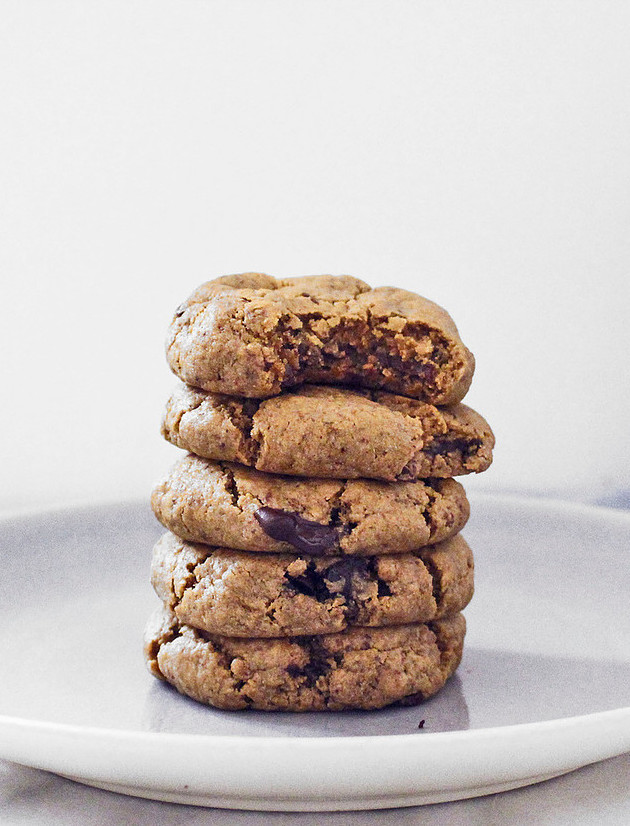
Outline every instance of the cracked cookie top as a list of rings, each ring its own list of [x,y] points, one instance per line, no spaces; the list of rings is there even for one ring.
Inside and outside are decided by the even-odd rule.
[[[486,470],[491,463],[494,437],[488,424],[479,414],[463,404],[440,408],[418,400],[385,392],[310,385],[264,400],[235,398],[180,385],[168,401],[162,423],[162,435],[175,445],[203,457],[240,463],[271,473],[327,478],[370,478],[399,481],[432,477],[446,478]]]
[[[298,551],[315,555],[369,555],[408,552],[457,534],[468,520],[469,506],[462,486],[453,479],[434,479],[392,483],[370,480],[350,480],[308,479],[268,474],[239,465],[209,460],[189,454],[177,463],[154,489],[151,500],[154,513],[165,527],[183,539],[221,547],[264,552]]]
[[[461,401],[471,384],[475,359],[463,344],[451,317],[434,302],[402,289],[387,287],[373,289],[363,282],[348,276],[317,276],[278,280],[263,274],[249,273],[222,277],[201,285],[177,310],[168,332],[166,348],[169,366],[185,383],[217,393],[254,398],[270,397],[304,383],[345,384],[386,390],[441,405]]]

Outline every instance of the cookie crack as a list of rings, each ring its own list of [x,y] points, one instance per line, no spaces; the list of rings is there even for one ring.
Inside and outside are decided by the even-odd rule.
[[[373,557],[368,560],[368,569],[371,575],[373,581],[375,581],[377,586],[377,597],[380,598],[388,597],[392,596],[392,592],[388,582],[380,577],[378,573],[378,560]]]
[[[158,658],[161,648],[165,645],[174,641],[182,635],[181,626],[173,624],[166,629],[163,628],[159,636],[153,638],[147,646],[146,651],[147,660],[151,663],[151,668],[154,674],[159,674],[163,680],[167,679],[160,667]]]
[[[422,553],[418,554],[419,558],[427,570],[432,580],[432,595],[436,608],[436,613],[440,611],[443,598],[443,582],[442,573],[429,554],[426,558]]]
[[[340,539],[351,534],[353,530],[357,527],[358,523],[350,520],[349,515],[350,507],[348,503],[343,503],[342,499],[351,481],[352,480],[342,480],[339,487],[333,496],[330,501],[331,507],[330,516],[328,521],[328,525],[336,530]]]
[[[450,654],[448,641],[440,632],[440,620],[427,623],[427,626],[434,636],[435,640],[435,644],[440,654],[440,668],[444,670],[448,658]]]
[[[233,658],[225,651],[224,647],[217,637],[217,636],[201,629],[194,629],[194,631],[197,636],[211,645],[213,653],[216,655],[220,665],[224,668],[230,671],[232,666]]]
[[[179,439],[182,420],[189,414],[196,410],[203,404],[204,400],[203,397],[186,407],[182,407],[178,412],[175,418],[170,423],[169,421],[170,428],[175,438]],[[165,426],[166,422],[164,420],[162,427],[162,435],[168,439],[167,430]]]
[[[174,518],[179,520],[188,534],[191,538],[195,536],[196,521],[195,514],[190,511],[190,507],[187,502],[183,501],[176,504],[174,511]],[[167,491],[172,497],[176,497],[175,489],[173,485],[169,485]],[[166,516],[166,522],[165,526],[168,527],[168,510]]]
[[[185,564],[184,568],[186,575],[177,580],[177,587],[176,584],[176,572],[171,578],[172,609],[175,609],[180,605],[186,592],[193,588],[200,582],[196,572],[199,562],[192,560]]]
[[[248,440],[248,446],[252,462],[254,467],[258,467],[258,462],[263,448],[264,438],[264,434],[259,431],[253,432],[253,420],[252,425],[247,436]]]
[[[210,643],[217,657],[219,664],[231,678],[233,689],[248,706],[253,702],[252,698],[247,694],[245,690],[248,684],[249,680],[239,678],[235,675],[234,670],[235,663],[238,659],[225,650],[223,644],[219,641],[215,635],[208,634],[200,630],[196,630],[200,637]]]
[[[432,538],[435,534],[437,527],[435,520],[434,510],[436,506],[438,498],[438,493],[431,485],[431,480],[427,479],[424,483],[425,487],[425,491],[429,500],[426,507],[422,511],[422,517],[426,524],[429,534],[429,538]]]
[[[228,397],[222,397],[216,404],[235,429],[239,431],[243,440],[243,445],[248,461],[256,463],[259,453],[259,441],[252,433],[254,426],[254,417],[260,406],[262,400],[250,399],[235,400]]]
[[[242,406],[242,417],[240,423],[240,428],[245,444],[247,454],[252,465],[256,468],[260,455],[264,439],[264,434],[255,429],[255,424],[254,419],[259,410],[263,400],[249,399],[244,399]]]
[[[267,620],[272,624],[276,623],[276,619],[277,609],[276,605],[277,599],[267,600],[267,603],[264,615]]]
[[[230,498],[232,506],[241,512],[243,511],[239,501],[239,496],[238,485],[233,471],[223,461],[218,463],[224,478],[224,487]]]

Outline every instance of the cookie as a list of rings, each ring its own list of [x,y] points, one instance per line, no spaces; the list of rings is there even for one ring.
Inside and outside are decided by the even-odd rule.
[[[233,710],[251,708],[263,710],[304,711],[382,708],[393,703],[415,704],[435,694],[455,670],[461,659],[466,622],[461,614],[427,624],[414,624],[385,628],[353,628],[334,634],[276,639],[243,639],[206,633],[178,623],[172,613],[162,609],[151,618],[145,632],[145,655],[151,672],[193,699],[223,709]]]
[[[441,408],[413,399],[379,391],[363,391],[310,385],[263,401],[225,396],[182,385],[169,398],[162,424],[162,435],[176,446],[207,458],[237,462],[271,473],[324,478],[371,478],[395,481],[436,477],[443,478],[485,471],[491,463],[494,437],[488,424],[479,414],[462,404]]]
[[[345,384],[386,390],[441,405],[459,403],[469,388],[474,370],[474,358],[462,342],[450,316],[433,302],[405,290],[388,287],[373,289],[360,280],[347,276],[318,276],[279,280],[263,274],[252,273],[220,277],[201,285],[177,310],[167,336],[167,358],[172,371],[189,385],[225,395],[265,398],[305,383]]]
[[[151,503],[156,517],[169,530],[185,540],[241,550],[267,552],[299,552],[311,555],[370,555],[409,552],[457,534],[468,520],[469,506],[462,486],[452,478],[392,483],[370,480],[334,480],[276,476],[234,464],[216,462],[189,454],[173,467],[168,475],[154,488]]]
[[[310,557],[285,554],[256,554],[187,543],[168,533],[154,546],[151,579],[155,592],[176,616],[177,621],[211,633],[237,637],[271,637],[326,634],[342,631],[349,626],[379,626],[426,622],[459,612],[467,605],[473,595],[473,559],[471,550],[461,535],[412,554],[367,557]]]

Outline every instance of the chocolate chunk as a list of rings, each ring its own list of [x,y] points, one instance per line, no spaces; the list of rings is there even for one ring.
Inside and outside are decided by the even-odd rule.
[[[343,596],[346,602],[346,618],[350,623],[357,619],[359,608],[356,595],[357,585],[361,582],[377,581],[378,598],[392,595],[388,583],[378,577],[374,561],[361,558],[343,558],[333,563],[325,571],[317,571],[311,560],[302,574],[295,576],[285,573],[288,587],[294,592],[303,594],[323,603],[339,595]]]
[[[317,555],[325,553],[338,545],[338,536],[335,529],[310,520],[305,519],[295,512],[263,506],[255,512],[255,517],[265,533],[272,538],[281,541],[287,542],[300,551],[313,555]]]
[[[359,608],[356,602],[355,590],[357,578],[369,582],[373,573],[373,567],[372,560],[345,558],[335,562],[324,571],[318,572],[311,561],[305,571],[296,577],[285,573],[285,578],[290,588],[295,592],[304,594],[322,603],[332,599],[342,594],[346,602],[346,619],[351,622],[357,619]],[[389,589],[386,583],[382,583],[389,595]],[[381,596],[381,581],[379,580],[379,596]]]
[[[356,558],[352,559],[346,558],[333,563],[327,570],[325,576],[328,581],[334,583],[342,581],[342,585],[341,592],[349,603],[353,600],[353,589],[352,584],[353,576],[358,576],[366,580],[369,579],[369,564],[367,560],[360,558]]]
[[[311,687],[315,685],[318,679],[329,671],[331,667],[331,657],[316,637],[310,636],[293,638],[294,641],[299,643],[308,652],[309,660],[302,668],[294,664],[289,664],[286,669],[287,673],[294,679],[301,676],[305,678],[306,684]]]
[[[302,574],[295,576],[285,573],[285,578],[294,592],[300,593],[313,598],[320,602],[324,602],[333,596],[326,585],[323,574],[316,571],[311,561]]]

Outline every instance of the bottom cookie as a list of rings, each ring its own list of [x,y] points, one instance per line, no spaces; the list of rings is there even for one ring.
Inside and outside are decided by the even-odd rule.
[[[410,705],[421,702],[437,692],[456,669],[461,659],[466,622],[461,614],[429,623],[380,628],[352,628],[333,634],[275,639],[242,639],[211,634],[180,624],[171,612],[160,608],[150,619],[145,632],[145,653],[151,673],[175,686],[177,690],[199,701],[219,708],[233,710],[251,708],[263,710],[301,711],[357,709],[376,709],[395,703]]]

